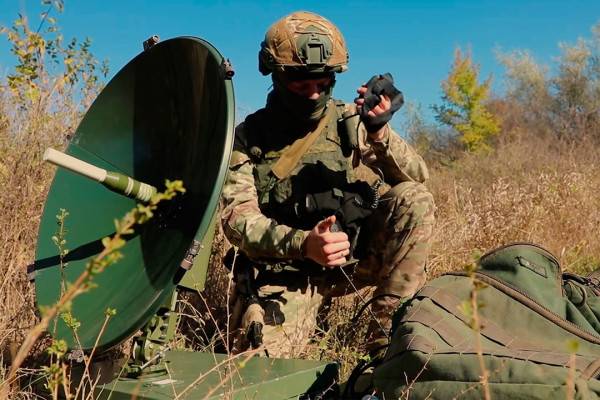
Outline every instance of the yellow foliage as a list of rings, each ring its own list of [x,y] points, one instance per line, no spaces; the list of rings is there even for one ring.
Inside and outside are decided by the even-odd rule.
[[[11,51],[15,57],[17,63],[13,71],[9,73],[5,82],[0,82],[0,87],[8,86],[13,94],[12,101],[16,102],[21,110],[33,109],[50,111],[56,109],[56,102],[63,102],[66,97],[78,100],[81,105],[79,110],[85,110],[101,87],[99,83],[100,74],[106,77],[108,71],[106,62],[100,63],[90,51],[91,40],[79,41],[73,38],[67,45],[63,44],[63,37],[60,33],[55,18],[48,17],[49,11],[61,12],[62,1],[48,3],[49,9],[42,16],[42,20],[37,31],[31,29],[27,17],[21,14],[10,27],[0,25],[0,35],[6,36],[11,46]]]
[[[440,106],[435,106],[436,118],[441,122],[455,129],[460,134],[460,140],[469,151],[489,150],[488,139],[500,132],[500,123],[497,118],[486,109],[485,103],[489,96],[491,77],[481,84],[478,82],[479,68],[473,62],[470,54],[463,55],[461,51],[456,49],[453,66],[446,80],[442,82],[443,98],[444,104]]]

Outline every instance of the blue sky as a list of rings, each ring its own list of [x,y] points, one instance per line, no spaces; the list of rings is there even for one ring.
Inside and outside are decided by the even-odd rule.
[[[266,30],[272,22],[291,11],[303,9],[320,13],[338,25],[346,38],[350,53],[350,70],[338,76],[335,96],[350,101],[357,86],[377,73],[392,72],[407,101],[419,104],[427,111],[429,106],[440,101],[440,82],[447,75],[455,47],[471,48],[475,61],[481,66],[482,77],[493,74],[495,90],[502,91],[502,68],[496,60],[495,50],[529,49],[540,63],[550,64],[559,53],[558,42],[573,43],[579,37],[589,37],[591,27],[600,21],[600,0],[496,1],[420,1],[414,0],[378,1],[198,1],[188,0],[154,1],[129,0],[79,1],[65,0],[65,12],[57,16],[65,37],[90,37],[93,41],[92,50],[99,59],[109,59],[112,76],[129,60],[141,51],[143,40],[155,33],[164,39],[182,35],[199,36],[209,41],[231,60],[236,72],[234,80],[237,105],[243,113],[262,107],[271,80],[257,72],[257,50]],[[20,11],[26,13],[36,24],[43,9],[38,0],[0,0],[0,25],[9,25]],[[13,62],[7,41],[0,38],[0,76],[5,76]]]

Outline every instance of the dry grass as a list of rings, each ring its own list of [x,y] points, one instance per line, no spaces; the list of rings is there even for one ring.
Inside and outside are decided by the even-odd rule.
[[[430,263],[431,276],[435,276],[466,264],[481,253],[505,243],[517,241],[528,241],[540,244],[558,256],[564,268],[583,273],[600,266],[600,242],[597,237],[600,220],[600,200],[598,196],[600,185],[600,174],[596,144],[587,142],[570,144],[536,138],[521,140],[501,145],[493,154],[486,156],[468,154],[450,167],[433,168],[430,186],[437,203],[437,226]]]
[[[0,230],[3,242],[0,248],[1,275],[0,298],[1,305],[0,316],[0,346],[4,347],[7,341],[17,339],[21,334],[33,321],[33,296],[32,287],[27,280],[26,268],[34,260],[35,246],[39,221],[52,173],[52,169],[42,166],[41,154],[47,146],[62,146],[60,135],[61,131],[56,132],[56,128],[45,124],[38,119],[34,120],[23,118],[23,124],[19,130],[11,130],[12,126],[5,126],[0,132],[0,185],[2,192],[0,199]]]
[[[38,226],[49,185],[53,175],[53,170],[42,164],[42,152],[48,147],[62,148],[66,143],[66,133],[72,131],[72,124],[79,119],[79,115],[72,109],[63,108],[60,112],[53,115],[42,113],[37,109],[21,110],[17,105],[9,92],[0,92],[0,187],[2,191],[0,198],[0,230],[3,244],[0,248],[0,348],[4,363],[8,363],[14,355],[25,334],[34,326],[37,320],[34,298],[34,286],[27,280],[27,266],[34,261]],[[32,353],[38,354],[46,342],[42,341]],[[28,398],[27,393],[19,393],[24,398]],[[1,376],[5,376],[3,367]]]

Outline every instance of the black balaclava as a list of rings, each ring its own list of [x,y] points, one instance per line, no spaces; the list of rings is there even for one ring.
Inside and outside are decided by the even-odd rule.
[[[268,103],[277,102],[299,122],[306,123],[316,123],[323,115],[329,100],[330,100],[335,82],[334,75],[331,74],[332,81],[328,88],[321,92],[317,99],[310,99],[303,96],[299,95],[288,89],[286,83],[276,74],[272,74],[273,86],[273,93],[269,98]]]

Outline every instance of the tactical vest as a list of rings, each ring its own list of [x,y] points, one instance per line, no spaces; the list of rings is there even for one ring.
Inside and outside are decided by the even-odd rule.
[[[298,163],[288,176],[280,180],[272,173],[271,168],[294,140],[289,140],[290,134],[268,117],[268,111],[263,109],[249,116],[245,122],[248,140],[248,152],[254,164],[254,179],[258,194],[259,206],[264,215],[275,220],[279,223],[302,229],[312,229],[319,218],[303,214],[301,210],[308,194],[320,193],[330,190],[342,190],[355,180],[352,164],[352,151],[347,142],[344,133],[339,131],[345,127],[339,121],[344,111],[344,103],[331,101],[326,112],[326,124],[321,133],[315,141],[303,155]]]

